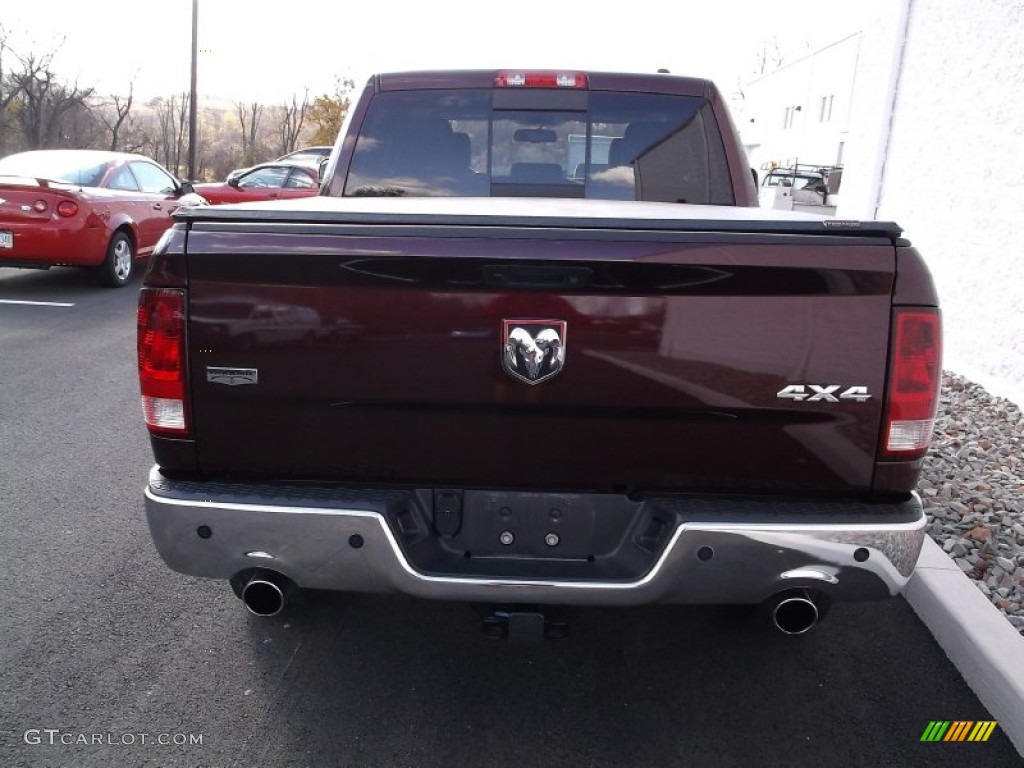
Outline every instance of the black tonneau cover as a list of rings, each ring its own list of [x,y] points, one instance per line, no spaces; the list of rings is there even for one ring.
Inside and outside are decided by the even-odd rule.
[[[405,227],[464,227],[533,230],[547,229],[598,230],[604,231],[703,232],[748,234],[789,235],[898,239],[903,231],[896,222],[844,220],[823,217],[795,218],[748,216],[695,215],[693,208],[704,208],[717,213],[724,209],[712,206],[673,206],[688,209],[685,216],[660,218],[651,216],[621,215],[582,216],[573,213],[564,215],[532,215],[443,211],[391,210],[353,210],[347,207],[299,207],[277,203],[265,207],[260,204],[192,207],[178,209],[176,220],[192,223],[219,222],[228,223],[398,226]],[[759,209],[731,208],[726,210],[749,214],[758,213]],[[630,202],[629,206],[634,209],[641,204]]]

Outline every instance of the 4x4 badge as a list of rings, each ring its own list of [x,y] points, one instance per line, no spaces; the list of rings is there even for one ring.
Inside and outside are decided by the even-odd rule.
[[[507,320],[503,320],[503,342],[502,359],[505,370],[514,377],[532,385],[549,379],[561,372],[565,362],[567,322],[559,320]]]

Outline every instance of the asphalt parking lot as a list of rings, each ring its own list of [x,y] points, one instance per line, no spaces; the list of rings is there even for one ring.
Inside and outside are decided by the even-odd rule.
[[[226,585],[169,572],[151,545],[142,507],[142,488],[152,461],[137,399],[134,311],[138,281],[123,290],[100,290],[91,274],[68,269],[34,272],[0,269],[0,606],[0,766],[89,766],[238,767],[333,766],[958,766],[1019,766],[1022,760],[998,727],[984,743],[921,743],[930,720],[991,720],[904,600],[834,607],[827,620],[806,636],[789,638],[720,610],[668,607],[584,612],[566,641],[524,648],[484,639],[468,607],[396,597],[314,593],[271,620],[249,617]]]

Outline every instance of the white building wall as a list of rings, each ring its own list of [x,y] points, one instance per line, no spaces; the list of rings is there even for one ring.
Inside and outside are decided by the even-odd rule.
[[[860,38],[860,49],[852,86],[851,107],[844,164],[844,179],[837,217],[842,218],[871,220],[877,217],[882,175],[888,150],[896,92],[902,65],[911,0],[895,0],[875,10],[876,15],[865,18]]]
[[[831,165],[842,162],[840,145],[845,142],[861,34],[854,34],[789,64],[748,84],[744,101],[732,107],[738,111],[737,123],[753,168],[773,161],[781,164],[800,163]]]
[[[896,220],[929,262],[944,313],[945,366],[1024,406],[1024,4],[1018,0],[912,0],[879,197],[878,218]]]
[[[837,217],[895,220],[921,251],[932,271],[943,308],[945,335],[944,366],[973,379],[993,392],[1024,406],[1024,2],[1016,0],[895,0],[874,8],[875,16],[864,19],[863,30],[857,37],[853,71],[833,60],[829,67],[837,92],[842,92],[841,78],[848,77],[849,117],[842,135],[844,172]],[[808,158],[816,150],[806,122],[790,136],[776,129],[783,107],[802,85],[805,101],[816,91],[807,68],[815,55],[749,85],[738,124],[755,168],[766,159]],[[804,119],[814,113],[804,106]],[[816,67],[819,78],[826,68]]]

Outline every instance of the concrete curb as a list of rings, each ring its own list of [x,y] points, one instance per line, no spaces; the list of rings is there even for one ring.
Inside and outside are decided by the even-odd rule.
[[[927,536],[918,564],[905,591],[905,597],[982,703],[989,711],[1020,754],[1024,757],[1024,639],[939,546]],[[964,716],[960,712],[934,716],[953,719]]]

